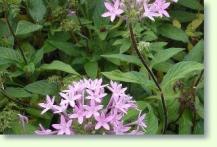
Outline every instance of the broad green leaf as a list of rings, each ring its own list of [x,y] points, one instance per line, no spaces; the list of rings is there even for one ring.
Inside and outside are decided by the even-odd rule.
[[[106,72],[102,72],[103,75],[112,80],[126,82],[139,84],[145,87],[147,87],[151,88],[155,87],[153,82],[148,79],[147,78],[143,73],[134,71],[130,72],[125,72],[125,73],[118,70],[113,70],[115,71]]]
[[[149,44],[151,45],[147,48],[151,51],[153,51],[158,52],[158,51],[163,49],[168,43],[166,42],[153,42]]]
[[[117,59],[123,62],[132,63],[132,64],[141,65],[141,61],[135,56],[131,55],[119,54],[112,54],[110,55],[101,55],[102,57],[110,59]]]
[[[152,107],[149,105],[148,109],[149,111],[146,115],[145,119],[145,123],[146,123],[148,127],[146,129],[146,134],[156,134],[158,130],[158,119],[154,112]]]
[[[43,64],[40,68],[40,69],[45,70],[56,70],[66,72],[72,74],[78,75],[80,74],[76,72],[70,65],[65,63],[61,61],[56,60],[51,63],[49,64]]]
[[[203,6],[200,4],[199,0],[179,0],[178,3],[186,7],[196,10],[203,10]]]
[[[30,97],[33,95],[27,91],[23,88],[8,87],[5,89],[5,90],[8,95],[12,97],[19,98],[25,98]]]
[[[172,86],[173,83],[178,80],[182,78],[184,78],[188,76],[188,75],[201,70],[203,69],[203,64],[197,62],[189,61],[183,61],[181,62],[180,62],[171,67],[164,77],[162,82],[161,85],[162,89],[166,89],[168,86]]]
[[[177,96],[167,97],[166,98],[166,102],[167,110],[169,115],[168,116],[168,122],[170,122],[174,121],[178,118],[180,111],[180,102],[178,98],[175,97],[179,97],[178,93]]]
[[[189,12],[182,10],[174,10],[176,11],[171,11],[170,13],[171,17],[178,20],[183,23],[186,22],[192,21],[192,20],[196,18],[196,14],[191,12]]]
[[[55,83],[51,83],[45,80],[40,80],[42,81],[37,81],[28,85],[24,87],[24,89],[30,92],[35,94],[48,95],[55,95],[57,91],[57,85]]]
[[[166,61],[175,55],[184,50],[185,49],[179,48],[171,48],[163,50],[160,51],[155,55],[153,60],[151,61],[151,65],[152,67],[162,62]]]
[[[124,41],[123,39],[122,45],[120,47],[120,52],[121,54],[126,52],[130,49],[131,45],[131,41],[130,43],[129,39],[125,39]]]
[[[138,77],[139,76],[141,77],[142,76],[139,72],[131,71],[133,72],[128,72],[124,73],[118,70],[114,70],[116,71],[104,72],[102,72],[103,75],[112,80],[127,82],[132,83],[136,83],[140,84],[141,82]]]
[[[204,133],[204,120],[198,120],[200,121],[196,122],[194,133],[194,134],[203,135]]]
[[[91,62],[87,62],[84,66],[84,68],[88,76],[92,78],[96,78],[97,77],[98,69],[98,63],[95,61],[89,61]]]
[[[163,24],[165,25],[161,25],[159,29],[159,33],[163,36],[174,40],[181,41],[185,43],[187,43],[189,41],[188,38],[188,37],[185,32],[181,29],[177,28],[170,24]]]
[[[93,18],[92,16],[94,24],[97,28],[101,28],[103,26],[107,25],[109,21],[108,19],[101,17],[101,16],[105,11],[104,1],[102,0],[97,0],[95,4],[95,8],[93,14]]]
[[[19,62],[17,63],[22,63],[23,61],[21,56],[19,52],[15,50],[10,48],[0,47],[0,59],[3,60],[7,61],[11,63],[15,63]]]
[[[186,111],[188,110],[184,111],[184,112],[181,117],[179,121],[179,134],[190,134],[191,133],[192,121],[190,120],[192,120],[190,111]]]
[[[47,40],[48,43],[54,47],[60,50],[66,54],[70,56],[78,56],[81,52],[81,50],[76,47],[73,43],[61,41],[53,40]]]
[[[33,56],[32,58],[32,62],[36,65],[41,62],[41,61],[43,58],[44,53],[44,49],[43,48],[38,50],[37,51]]]
[[[204,59],[203,55],[204,57],[204,41],[202,40],[200,40],[192,49],[188,54],[188,56],[187,54],[184,60],[187,61],[192,61],[203,62],[203,57]]]
[[[15,34],[18,35],[26,35],[42,29],[43,26],[42,26],[38,24],[34,24],[28,21],[22,20],[18,22],[17,28]]]
[[[29,13],[33,19],[37,22],[38,22],[42,21],[46,13],[46,8],[43,0],[27,0],[26,3],[27,1],[27,5]]]

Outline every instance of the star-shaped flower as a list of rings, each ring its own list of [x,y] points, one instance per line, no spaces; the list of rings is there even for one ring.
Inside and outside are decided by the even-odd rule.
[[[72,120],[66,121],[65,117],[62,115],[61,114],[60,124],[53,124],[52,127],[56,129],[58,131],[57,134],[60,135],[65,135],[63,134],[69,135],[73,134],[72,129],[71,131]]]
[[[80,106],[75,106],[74,109],[73,115],[72,113],[69,117],[72,118],[77,118],[78,119],[78,123],[81,124],[83,123],[84,118],[86,114],[86,113],[82,105],[78,105]]]
[[[99,109],[100,111],[103,107],[103,105],[96,105],[96,104],[92,99],[90,102],[90,105],[84,105],[84,107],[86,110],[86,117],[89,118],[92,116],[96,117],[95,118],[99,116]]]
[[[113,22],[117,16],[118,16],[124,12],[121,8],[120,10],[120,0],[113,0],[113,2],[109,3],[110,2],[106,2],[104,3],[106,8],[108,11],[103,14],[102,13],[102,17],[112,17],[109,19]]]
[[[107,94],[103,92],[100,88],[99,88],[95,90],[91,90],[87,89],[86,91],[88,95],[86,98],[87,99],[93,100],[99,103],[103,100],[101,99],[107,95]]]
[[[147,126],[145,123],[145,116],[147,115],[143,114],[142,116],[140,111],[137,121],[136,119],[136,124],[142,128],[144,131]]]
[[[39,103],[39,106],[45,109],[40,113],[43,114],[48,111],[52,109],[53,109],[55,98],[54,96],[51,100],[51,97],[47,95],[46,98],[46,102],[44,103]]]
[[[169,17],[169,15],[167,11],[166,10],[170,5],[170,3],[165,1],[166,0],[157,0],[152,4],[151,9],[152,9],[156,11],[160,17],[167,16],[165,17]]]
[[[76,94],[76,92],[72,89],[68,89],[70,90],[66,90],[64,94],[63,92],[61,93],[60,94],[60,95],[64,100],[65,103],[67,103],[72,107],[76,106],[75,105],[75,101],[81,98],[82,96],[80,94]]]
[[[101,115],[100,115],[94,119],[98,120],[97,121],[97,123],[95,127],[96,130],[100,129],[102,127],[107,130],[110,130],[109,122],[113,119],[113,116],[112,115],[106,116],[104,112],[102,112]]]
[[[144,10],[143,17],[147,17],[153,21],[155,20],[154,17],[158,17],[160,15],[150,6],[153,6],[147,3],[144,3]]]

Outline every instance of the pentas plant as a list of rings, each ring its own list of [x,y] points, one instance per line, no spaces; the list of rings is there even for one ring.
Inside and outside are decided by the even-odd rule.
[[[145,128],[147,127],[145,123],[145,114],[141,115],[141,110],[139,110],[135,100],[131,96],[126,93],[127,88],[123,88],[121,84],[111,81],[110,84],[105,85],[102,83],[102,79],[97,79],[93,80],[89,79],[83,79],[68,86],[68,89],[63,91],[59,93],[61,99],[59,103],[55,103],[55,97],[47,96],[45,102],[39,104],[40,107],[43,108],[42,115],[48,111],[59,116],[59,123],[53,124],[51,129],[46,129],[39,123],[40,129],[34,132],[39,135],[64,135],[85,134],[89,134],[128,135],[143,135],[145,132]],[[124,119],[130,109],[138,111],[138,118],[132,122],[125,123]]]
[[[144,18],[148,18],[152,20],[153,21],[158,17],[162,17],[164,16],[169,17],[167,10],[171,3],[172,2],[176,2],[179,0],[169,0],[171,1],[163,0],[120,0],[106,0],[105,3],[104,3],[107,10],[106,12],[102,14],[102,17],[110,17],[110,19],[112,22],[114,21],[116,17],[122,17],[128,19],[130,18],[128,17],[137,17],[140,19]],[[122,15],[125,13],[127,15]]]

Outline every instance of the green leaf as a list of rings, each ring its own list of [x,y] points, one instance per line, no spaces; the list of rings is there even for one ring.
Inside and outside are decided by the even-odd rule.
[[[106,72],[102,72],[103,75],[112,80],[126,82],[130,83],[134,83],[142,85],[142,86],[151,88],[155,87],[153,82],[148,79],[147,78],[143,73],[134,71],[130,72],[125,72],[125,73],[118,70],[113,70],[115,71]]]
[[[189,41],[188,38],[188,37],[185,32],[181,29],[177,28],[170,24],[163,24],[165,25],[161,25],[161,27],[159,29],[159,33],[163,36],[174,40],[181,41],[185,43],[187,43]]]
[[[200,4],[199,0],[179,0],[178,3],[188,8],[190,8],[196,10],[203,10],[203,6]]]
[[[199,134],[203,135],[204,133],[204,120],[200,120],[196,123],[195,127],[194,134]]]
[[[173,82],[174,82],[182,78],[185,78],[186,77],[193,72],[199,71],[203,69],[203,64],[197,62],[189,61],[183,61],[181,62],[180,62],[171,67],[164,77],[162,83],[161,82],[162,89],[166,89],[168,86],[172,86]]]
[[[97,28],[101,28],[101,27],[106,25],[107,23],[108,25],[109,20],[102,17],[101,16],[105,11],[104,1],[102,0],[97,0],[95,4],[93,16],[93,18],[92,16],[94,24]]]
[[[30,92],[35,94],[48,95],[55,95],[57,90],[57,85],[55,83],[51,83],[45,80],[40,80],[42,81],[37,81],[28,85],[24,87],[24,89]]]
[[[122,41],[122,45],[120,47],[120,53],[124,53],[128,51],[129,50],[131,46],[131,41],[130,43],[129,39],[125,39]]]
[[[111,54],[109,55],[101,55],[102,57],[110,59],[117,59],[123,62],[132,63],[137,65],[141,65],[141,61],[135,56],[131,55],[119,54]]]
[[[33,55],[32,60],[32,62],[36,65],[41,62],[41,61],[43,58],[44,53],[44,49],[43,48],[39,50],[37,50],[37,52]]]
[[[5,89],[5,90],[7,94],[8,95],[12,97],[19,98],[25,98],[30,97],[33,95],[27,91],[23,88],[8,87]]]
[[[17,63],[22,63],[23,61],[21,56],[19,52],[15,50],[10,48],[0,47],[0,59],[3,59],[1,60],[7,61],[11,63],[15,63],[19,62]]]
[[[200,40],[192,49],[189,53],[188,56],[187,54],[184,60],[187,61],[192,61],[203,62],[203,57],[204,59],[203,55],[204,57],[204,41],[202,40]]]
[[[139,75],[141,78],[141,74],[137,72],[133,71],[132,72],[128,72],[124,73],[118,70],[113,70],[115,71],[106,72],[102,72],[103,75],[112,80],[119,81],[127,82],[132,83],[136,83],[140,84],[141,82],[138,77]]]
[[[189,12],[182,10],[184,11],[180,10],[174,10],[176,11],[171,11],[170,13],[171,17],[176,19],[183,23],[186,22],[192,21],[195,17],[196,19],[196,14],[194,13]]]
[[[190,111],[186,111],[188,110],[184,111],[184,112],[181,117],[179,121],[179,134],[190,134],[191,133],[192,121],[190,120],[192,120]]]
[[[27,0],[27,5],[29,13],[33,19],[37,22],[38,22],[42,21],[46,13],[46,8],[44,4],[43,0]]]
[[[84,68],[88,76],[92,78],[96,78],[97,77],[98,67],[98,63],[94,61],[95,62],[89,61],[91,62],[87,62],[84,66]]]
[[[204,118],[204,108],[198,97],[196,95],[195,102],[195,106],[197,114],[202,118]]]
[[[43,64],[40,68],[40,69],[45,70],[56,70],[66,72],[72,74],[78,75],[80,74],[76,72],[70,65],[60,61],[56,60],[51,63],[49,64]]]
[[[66,54],[70,56],[78,56],[81,52],[80,53],[80,49],[77,48],[73,43],[61,41],[53,40],[47,40],[48,43],[54,47],[55,47],[60,50]]]
[[[148,106],[149,112],[147,114],[145,118],[145,123],[146,123],[148,127],[146,129],[146,134],[156,134],[158,130],[158,119],[155,114],[151,106],[149,104]]]
[[[155,65],[160,63],[166,61],[175,55],[184,50],[185,49],[179,48],[171,48],[163,50],[162,50],[157,53],[154,57],[155,58],[151,61],[151,65],[152,67],[155,66]]]
[[[41,29],[42,29],[42,26],[38,24],[34,24],[28,21],[22,20],[18,22],[17,28],[15,34],[18,35],[26,35],[30,33],[32,33]]]

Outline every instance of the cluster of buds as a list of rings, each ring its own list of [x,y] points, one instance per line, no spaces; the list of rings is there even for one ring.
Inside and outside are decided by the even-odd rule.
[[[167,10],[171,3],[172,2],[176,2],[179,0],[169,0],[171,1],[163,0],[110,0],[106,0],[106,2],[104,3],[107,10],[108,11],[104,13],[103,12],[102,17],[110,17],[110,19],[112,22],[114,21],[116,17],[120,17],[120,16],[128,18],[135,17],[139,18],[140,19],[144,18],[148,18],[154,21],[156,17],[162,17],[164,16],[169,17]],[[126,15],[123,16],[121,15],[125,13]]]
[[[97,79],[93,80],[89,79],[83,79],[68,86],[68,89],[61,92],[59,94],[61,98],[60,102],[56,104],[54,97],[47,96],[45,103],[39,103],[39,106],[43,108],[42,115],[48,111],[50,111],[55,114],[59,116],[60,122],[56,124],[52,124],[52,128],[46,129],[39,123],[40,129],[34,132],[39,135],[59,135],[88,134],[92,134],[125,135],[143,135],[145,131],[146,126],[145,121],[145,114],[141,115],[141,110],[138,109],[136,102],[130,95],[126,94],[127,88],[123,88],[122,85],[112,81],[108,85],[103,85],[102,79]],[[136,110],[138,113],[138,118],[130,122],[125,123],[124,118],[130,110]]]

